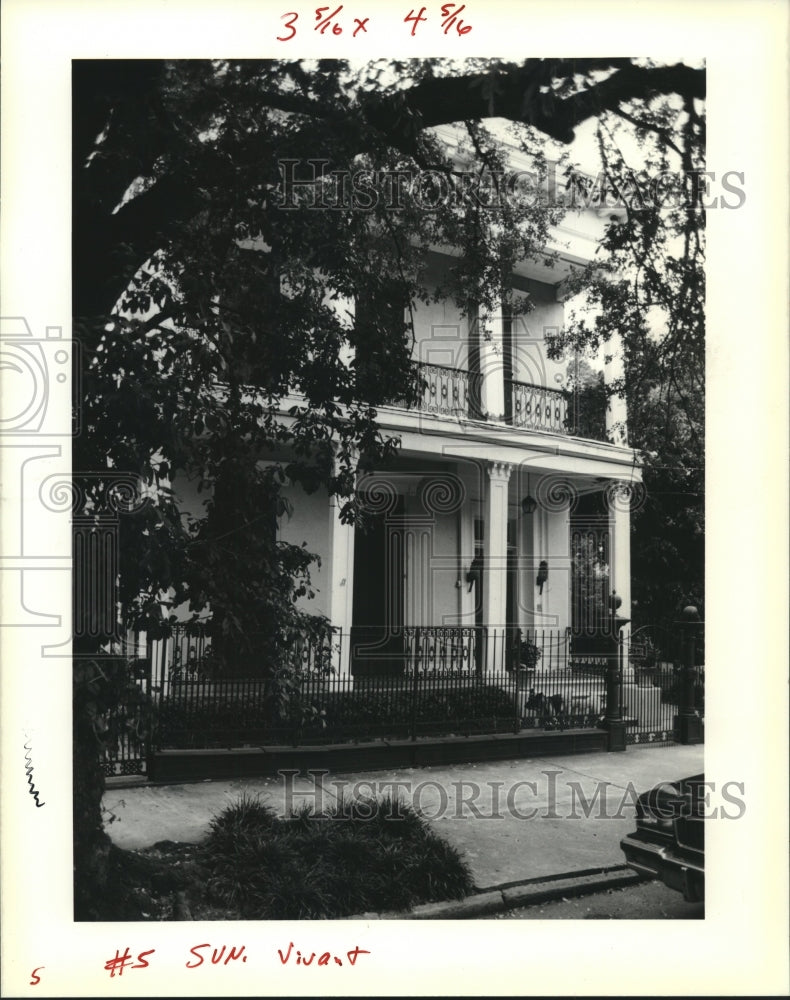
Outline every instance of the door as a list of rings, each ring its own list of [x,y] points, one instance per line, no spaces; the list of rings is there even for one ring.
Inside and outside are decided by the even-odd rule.
[[[395,510],[372,516],[365,530],[359,529],[356,537],[354,557],[354,585],[352,619],[351,650],[352,673],[356,676],[365,676],[404,673],[403,632],[404,580],[403,524],[403,501],[399,496]]]

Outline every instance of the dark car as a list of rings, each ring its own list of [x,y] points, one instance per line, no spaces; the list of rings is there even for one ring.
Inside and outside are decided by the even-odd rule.
[[[640,795],[637,802],[637,830],[620,841],[627,863],[641,873],[660,880],[669,887],[681,891],[688,902],[704,901],[704,811],[706,790],[702,774],[671,783],[663,783]]]

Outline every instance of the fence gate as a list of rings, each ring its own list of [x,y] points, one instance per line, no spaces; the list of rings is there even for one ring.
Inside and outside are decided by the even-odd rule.
[[[679,714],[682,689],[682,669],[684,653],[684,636],[680,625],[673,623],[666,625],[651,625],[635,628],[624,644],[626,653],[622,682],[623,715],[626,721],[626,743],[630,745],[644,745],[667,746],[676,743],[675,718]],[[702,643],[697,639],[694,678],[694,709],[704,720],[704,677]]]
[[[147,762],[150,719],[149,696],[152,690],[152,666],[149,647],[142,656],[132,656],[129,661],[138,692],[132,692],[132,697],[111,710],[107,720],[109,738],[104,742],[100,763],[106,777],[111,777],[147,774]]]

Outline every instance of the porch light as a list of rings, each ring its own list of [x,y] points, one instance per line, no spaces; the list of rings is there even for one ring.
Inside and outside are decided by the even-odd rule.
[[[521,509],[524,515],[530,515],[534,513],[538,506],[537,501],[531,494],[530,487],[530,477],[528,472],[527,477],[527,493],[521,502]]]
[[[527,515],[533,514],[537,507],[537,500],[529,494],[523,498],[521,502],[521,508],[523,513]]]
[[[535,498],[531,496],[530,489],[530,478],[528,473],[527,476],[527,495],[521,500],[521,507],[522,511],[525,515],[529,515],[533,514],[537,507],[537,502]]]

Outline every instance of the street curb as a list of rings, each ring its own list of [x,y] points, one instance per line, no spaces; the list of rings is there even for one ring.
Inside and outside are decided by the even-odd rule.
[[[407,911],[368,912],[343,918],[349,920],[413,920],[436,919],[468,919],[504,911],[516,907],[532,905],[557,899],[575,897],[610,889],[628,886],[644,881],[644,876],[624,865],[591,874],[581,874],[569,873],[548,878],[509,885],[505,888],[485,890],[460,900],[453,900],[419,905]]]

